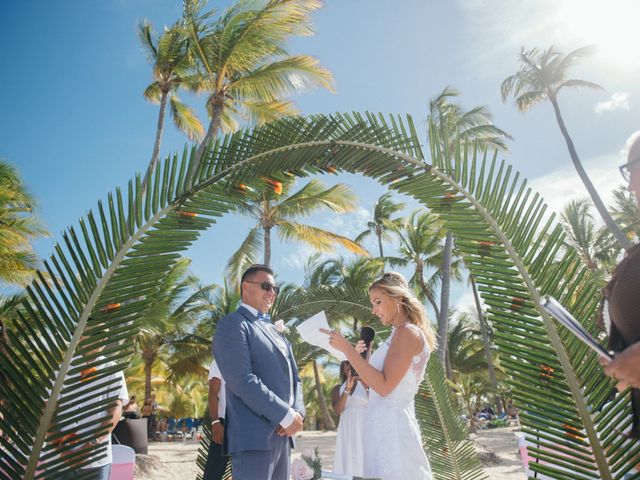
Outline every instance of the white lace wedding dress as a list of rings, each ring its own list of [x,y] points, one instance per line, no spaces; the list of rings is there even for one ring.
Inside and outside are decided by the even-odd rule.
[[[370,389],[365,425],[364,462],[364,476],[383,480],[431,480],[432,476],[429,463],[423,449],[419,427],[415,416],[414,399],[425,373],[429,352],[423,333],[417,326],[407,323],[406,327],[418,330],[423,338],[424,347],[421,353],[413,357],[412,364],[398,385],[386,396],[382,397]],[[387,340],[371,355],[370,364],[378,370],[382,370],[389,345],[396,329]]]

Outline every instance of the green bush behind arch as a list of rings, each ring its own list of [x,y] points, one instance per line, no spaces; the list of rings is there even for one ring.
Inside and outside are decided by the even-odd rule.
[[[80,384],[62,380],[74,367],[74,357],[120,339],[123,346],[104,350],[106,360],[123,364],[131,353],[130,340],[136,329],[136,320],[154,298],[158,280],[190,244],[220,216],[234,209],[245,188],[268,188],[267,178],[341,171],[358,172],[377,179],[381,184],[412,196],[437,213],[452,232],[492,317],[502,361],[508,364],[522,413],[523,429],[537,444],[529,453],[540,462],[530,467],[555,478],[619,478],[640,448],[622,440],[608,426],[608,419],[596,413],[611,384],[602,377],[594,355],[557,328],[539,306],[540,293],[557,295],[578,317],[588,318],[595,307],[596,290],[574,252],[563,245],[561,228],[550,219],[544,220],[544,203],[504,164],[479,152],[431,152],[431,164],[426,164],[412,120],[355,113],[292,118],[220,138],[211,147],[194,179],[185,175],[194,152],[186,149],[181,158],[170,158],[158,169],[144,199],[140,195],[140,177],[129,183],[126,196],[118,190],[66,232],[44,269],[58,281],[49,286],[43,276],[28,288],[30,300],[24,303],[15,333],[10,333],[12,346],[2,354],[11,384],[0,385],[0,394],[9,402],[0,425],[11,441],[0,440],[5,451],[0,464],[10,478],[45,478],[35,473],[38,460],[50,479],[64,467],[45,442],[65,434],[52,433],[51,425],[81,420],[84,413],[74,410],[74,396]],[[85,439],[99,437],[100,431],[93,431]],[[91,338],[81,344],[81,334]]]

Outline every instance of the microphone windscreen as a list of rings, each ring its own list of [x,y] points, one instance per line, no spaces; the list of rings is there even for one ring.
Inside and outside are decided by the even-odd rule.
[[[360,339],[364,341],[368,347],[373,340],[375,336],[375,331],[373,328],[365,326],[361,328],[360,335]]]
[[[365,359],[367,359],[367,355],[370,348],[373,340],[375,336],[375,329],[366,326],[361,328],[360,335],[360,340],[363,340],[368,350],[361,352],[361,356]]]

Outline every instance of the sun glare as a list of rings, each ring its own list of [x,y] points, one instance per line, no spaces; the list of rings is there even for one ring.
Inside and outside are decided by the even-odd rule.
[[[638,26],[640,22],[640,0],[565,0],[558,12],[558,19],[561,28],[565,29],[565,33],[586,45],[592,44],[596,46],[599,53],[612,63],[623,66],[640,66],[640,52],[638,48]]]

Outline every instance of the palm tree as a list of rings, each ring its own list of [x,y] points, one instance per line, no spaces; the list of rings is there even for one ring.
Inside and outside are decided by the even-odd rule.
[[[40,260],[33,251],[31,240],[48,235],[47,231],[43,228],[33,214],[35,202],[33,197],[28,193],[17,171],[10,165],[0,160],[0,281],[10,285],[24,286],[30,281]]]
[[[347,262],[343,257],[328,259],[320,263],[317,257],[311,256],[305,268],[305,285],[307,289],[311,289],[323,286],[332,286],[340,289],[355,302],[363,302],[365,306],[369,304],[367,289],[384,271],[384,259],[376,258],[360,257]],[[366,313],[359,310],[351,312],[353,332],[358,332],[359,324],[366,325],[373,319],[367,307]]]
[[[622,186],[613,191],[614,199],[614,205],[612,208],[612,215],[618,225],[620,225],[626,235],[630,238],[640,235],[640,212],[634,195],[626,188]]]
[[[493,125],[490,112],[486,106],[478,106],[466,111],[459,105],[450,101],[451,98],[459,96],[459,92],[448,85],[440,94],[429,101],[428,121],[428,136],[431,147],[439,150],[440,154],[447,158],[448,165],[456,148],[463,150],[474,145],[481,149],[492,148],[502,150],[507,150],[505,139],[511,138],[509,134]],[[441,272],[441,293],[438,321],[439,348],[438,352],[445,371],[449,374],[447,367],[447,343],[449,319],[449,305],[451,274],[451,267],[454,243],[452,233],[447,230],[443,249]]]
[[[578,252],[584,264],[594,273],[600,271],[604,268],[611,270],[615,264],[617,253],[616,249],[611,244],[615,242],[607,228],[599,230],[595,226],[593,217],[591,213],[591,204],[585,199],[570,201],[563,209],[561,216],[561,222],[567,235],[566,243]]]
[[[292,185],[279,183],[273,190],[266,190],[251,196],[241,203],[239,209],[241,213],[254,219],[256,223],[238,249],[228,261],[226,269],[227,277],[235,284],[246,267],[255,262],[258,249],[263,246],[263,263],[269,266],[271,262],[271,232],[274,228],[282,241],[292,240],[305,243],[322,252],[330,252],[338,244],[359,255],[368,255],[368,252],[355,242],[345,237],[320,228],[297,222],[295,218],[307,216],[321,209],[326,209],[338,213],[344,213],[354,210],[356,203],[356,198],[347,185],[339,184],[327,189],[319,180],[315,179],[309,182],[298,191],[288,196],[288,191]]]
[[[204,130],[195,112],[179,100],[176,91],[183,87],[193,87],[195,79],[191,71],[193,64],[189,51],[189,40],[180,24],[175,24],[169,28],[165,28],[163,33],[159,37],[154,34],[152,25],[147,21],[143,21],[138,26],[138,37],[149,61],[153,66],[153,75],[154,81],[144,90],[144,98],[151,102],[160,104],[156,135],[152,156],[142,182],[142,189],[144,194],[149,179],[156,169],[164,125],[167,102],[169,102],[170,110],[175,126],[192,140],[197,140],[202,136]]]
[[[211,285],[205,286],[199,285],[197,278],[187,272],[191,260],[182,257],[167,274],[160,287],[161,294],[158,298],[158,302],[153,305],[141,320],[140,332],[134,339],[135,348],[144,361],[145,373],[145,400],[150,398],[152,371],[155,362],[161,357],[167,358],[171,347],[190,332],[190,328],[195,326],[202,318],[210,313],[213,308],[209,302],[208,294],[216,287]]]
[[[478,337],[478,332],[473,328],[467,313],[462,313],[458,318],[457,322],[451,329],[447,340],[450,354],[450,362],[453,375],[479,373],[484,372],[487,368],[486,358],[484,355],[482,342]]]
[[[412,265],[414,270],[409,282],[424,300],[428,301],[434,311],[436,319],[440,319],[440,306],[436,298],[436,289],[442,278],[441,270],[443,255],[442,241],[445,236],[445,231],[435,214],[427,211],[416,210],[399,226],[394,226],[394,231],[400,241],[399,256],[391,258],[391,262],[402,265]],[[453,266],[455,278],[460,278],[460,268],[461,262],[454,262]]]
[[[487,365],[487,371],[490,383],[496,393],[494,397],[494,403],[497,407],[497,411],[501,414],[502,410],[501,403],[498,398],[498,382],[494,365],[494,360],[492,352],[492,346],[486,314],[482,308],[479,294],[475,280],[472,274],[470,274],[469,279],[472,289],[477,317],[480,329],[480,333],[482,342]]]
[[[194,328],[192,333],[183,336],[172,342],[173,352],[167,360],[168,371],[171,377],[180,377],[188,375],[206,374],[212,356],[211,343],[217,323],[222,317],[235,311],[240,303],[240,296],[237,290],[229,287],[225,279],[222,286],[207,294],[207,302],[211,309],[208,314],[202,317]]]
[[[520,54],[521,67],[518,72],[506,78],[501,85],[501,92],[503,103],[512,94],[515,98],[516,108],[523,113],[533,106],[545,100],[551,101],[557,122],[567,145],[573,165],[603,220],[620,245],[625,249],[629,249],[632,245],[613,220],[587,174],[579,158],[562,116],[558,102],[558,94],[563,87],[589,88],[602,90],[601,86],[595,83],[580,79],[567,78],[570,70],[580,59],[592,53],[593,49],[589,47],[583,47],[572,51],[566,55],[555,50],[553,46],[541,52],[537,49],[526,50],[522,48]]]
[[[285,97],[319,86],[332,90],[332,74],[319,64],[319,60],[307,55],[288,55],[282,44],[290,37],[296,35],[311,35],[310,15],[321,6],[320,0],[272,0],[260,3],[247,0],[240,0],[215,21],[211,22],[212,12],[203,12],[207,0],[185,0],[184,24],[192,45],[191,49],[200,79],[198,90],[207,93],[206,108],[211,119],[205,136],[197,151],[195,161],[190,165],[189,178],[196,172],[206,148],[221,129],[227,132],[236,130],[241,120],[259,124],[297,113],[296,105]]]
[[[457,322],[448,333],[448,347],[450,367],[452,374],[450,378],[451,384],[461,400],[470,420],[470,430],[475,431],[475,423],[474,412],[482,398],[492,391],[497,394],[497,383],[493,386],[488,375],[488,367],[493,367],[493,363],[488,363],[483,347],[483,342],[478,336],[478,332],[473,328],[468,313],[462,313]]]
[[[368,228],[356,237],[355,241],[359,243],[373,233],[377,238],[379,249],[380,258],[384,258],[383,247],[383,241],[387,242],[392,238],[388,232],[393,225],[398,225],[402,222],[401,218],[391,219],[393,215],[404,209],[405,203],[394,203],[392,194],[388,192],[381,196],[375,203],[374,210],[373,219],[366,224]]]
[[[460,105],[451,102],[451,99],[459,96],[460,92],[451,86],[447,86],[435,97],[429,99],[428,115],[427,122],[447,133],[448,141],[446,145],[441,142],[440,148],[452,151],[458,143],[462,149],[467,145],[477,144],[481,148],[489,147],[500,150],[507,151],[505,139],[513,139],[507,132],[495,126],[491,121],[492,116],[487,106],[478,106],[466,111]]]

